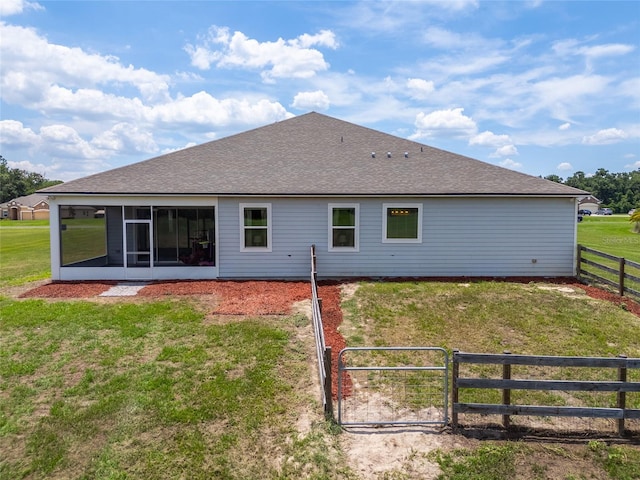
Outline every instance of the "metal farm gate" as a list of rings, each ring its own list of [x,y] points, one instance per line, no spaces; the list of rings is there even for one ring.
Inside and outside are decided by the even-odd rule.
[[[362,347],[360,348],[345,348],[338,354],[338,424],[345,426],[399,425],[448,425],[448,393],[449,361],[447,351],[438,347]]]

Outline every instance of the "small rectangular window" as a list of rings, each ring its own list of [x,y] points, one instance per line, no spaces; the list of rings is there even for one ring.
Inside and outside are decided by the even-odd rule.
[[[383,243],[422,243],[422,204],[383,204]]]
[[[240,211],[241,233],[241,250],[262,251],[271,251],[271,204],[240,204]]]
[[[329,204],[329,251],[345,251],[343,250],[357,251],[359,247],[359,206],[356,204]]]

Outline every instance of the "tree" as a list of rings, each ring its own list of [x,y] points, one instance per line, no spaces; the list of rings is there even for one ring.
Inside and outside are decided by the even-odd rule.
[[[587,191],[602,201],[603,207],[610,207],[614,212],[621,213],[625,213],[631,209],[640,207],[640,169],[631,172],[617,173],[612,173],[603,168],[599,168],[593,176],[586,176],[584,172],[578,171],[564,182],[567,185]]]
[[[552,174],[544,177],[544,179],[552,181],[558,183],[563,183],[563,179],[557,175],[553,174]]]
[[[19,169],[10,168],[7,163],[7,160],[0,155],[0,204],[15,198],[32,194],[38,190],[52,185],[63,183],[58,180],[49,180],[40,174]]]
[[[634,230],[636,233],[640,233],[640,208],[636,208],[633,214],[631,215],[630,220],[631,222],[635,222],[635,225]]]

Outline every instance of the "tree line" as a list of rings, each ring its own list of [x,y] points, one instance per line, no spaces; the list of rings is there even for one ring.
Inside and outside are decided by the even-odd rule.
[[[549,175],[543,178],[553,181],[584,190],[590,193],[602,202],[601,206],[611,208],[614,213],[626,213],[632,209],[636,209],[640,208],[640,168],[631,172],[617,173],[612,173],[603,168],[599,168],[593,176],[588,176],[582,171],[577,172],[565,180],[556,175]]]
[[[0,203],[5,203],[15,198],[29,195],[40,189],[57,184],[62,183],[62,181],[56,180],[49,180],[40,174],[20,169],[8,167],[7,160],[0,155]]]

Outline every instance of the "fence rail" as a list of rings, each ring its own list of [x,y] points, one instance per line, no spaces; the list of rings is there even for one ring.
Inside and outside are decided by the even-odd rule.
[[[578,245],[577,256],[577,272],[579,278],[584,278],[609,285],[617,289],[619,295],[624,296],[625,293],[640,299],[640,263],[612,255],[580,245]],[[610,264],[606,265],[590,258],[585,258],[585,254],[591,255],[608,260]],[[596,271],[588,270],[583,267],[585,265],[593,267]],[[603,274],[595,273],[595,271],[607,273],[609,277],[602,276]],[[630,273],[628,269],[632,269],[634,274]]]
[[[326,346],[322,318],[321,300],[318,296],[317,273],[317,258],[315,252],[315,245],[311,245],[311,275],[312,305],[312,321],[314,333],[319,379],[324,410],[326,418],[333,418],[333,409],[331,368],[332,348]]]
[[[463,413],[502,415],[504,428],[510,427],[510,415],[610,418],[618,420],[618,434],[622,436],[625,431],[625,419],[640,419],[640,409],[627,408],[626,394],[630,392],[640,392],[640,382],[627,381],[627,369],[640,369],[640,358],[627,358],[623,356],[616,358],[513,355],[507,352],[503,354],[476,354],[454,351],[452,365],[452,426],[455,430],[458,426],[458,414]],[[511,390],[617,392],[615,407],[587,407],[532,405],[511,405]],[[617,381],[555,380],[532,380],[512,379],[511,365],[521,365],[551,367],[617,368]],[[459,403],[459,389],[502,389],[502,404]],[[476,378],[460,377],[460,367],[462,363],[471,364],[494,364],[503,366],[502,378]]]

